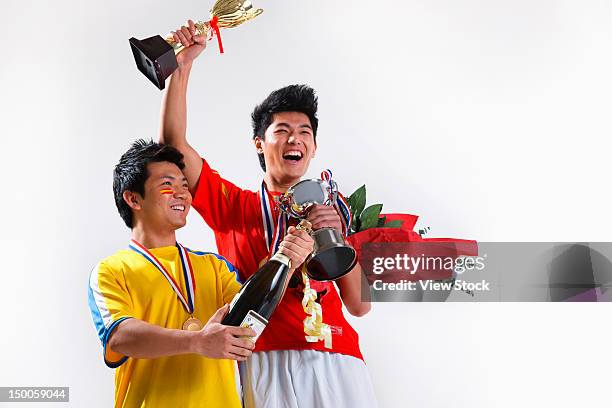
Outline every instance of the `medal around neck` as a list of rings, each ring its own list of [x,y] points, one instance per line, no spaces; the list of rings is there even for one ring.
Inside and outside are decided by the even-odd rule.
[[[199,331],[203,328],[203,324],[200,320],[193,317],[191,317],[185,321],[183,325],[183,330],[190,331]]]
[[[158,35],[141,40],[132,37],[129,41],[138,69],[162,91],[165,87],[165,80],[179,67],[175,56],[186,48],[181,43],[174,40],[172,34],[168,34],[165,39]],[[213,34],[217,36],[220,52],[224,53],[220,35],[220,28],[233,28],[260,15],[264,10],[254,8],[249,0],[217,0],[210,12],[210,21],[199,21],[195,23],[196,35],[202,35],[210,39]]]
[[[174,278],[171,273],[167,270],[157,257],[144,246],[136,240],[132,239],[129,245],[130,249],[138,253],[164,276],[177,297],[183,305],[186,311],[191,316],[183,323],[182,330],[193,331],[200,331],[204,326],[201,321],[193,316],[195,309],[195,279],[187,251],[180,243],[175,244],[177,248],[180,260],[181,269],[185,283],[185,293],[183,293],[178,282]]]
[[[341,233],[333,228],[321,228],[311,233],[314,240],[314,250],[306,265],[308,277],[318,281],[329,281],[338,279],[350,271],[356,264],[356,253],[354,249],[346,244]],[[302,180],[291,187],[280,199],[280,209],[291,217],[304,220],[315,204],[332,206],[336,203],[338,192],[336,183],[331,178],[327,180],[313,179]]]

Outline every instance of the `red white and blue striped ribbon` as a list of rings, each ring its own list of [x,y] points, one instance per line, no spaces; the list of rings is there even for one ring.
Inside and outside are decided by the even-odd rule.
[[[288,227],[288,221],[287,216],[284,212],[280,212],[277,222],[277,226],[272,244],[273,249],[270,253],[271,255],[276,253],[278,251],[280,243],[284,237]]]
[[[276,222],[274,222],[273,209],[277,205],[274,201],[270,199],[271,194],[270,194],[264,181],[262,181],[260,192],[260,204],[262,212],[262,217],[266,246],[269,252],[270,256],[277,252],[280,244],[286,232],[288,223],[287,215],[280,210]]]
[[[321,179],[325,181],[328,181],[332,180],[332,173],[330,169],[326,169],[321,172]]]
[[[349,206],[347,201],[341,193],[337,191],[336,201],[332,204],[338,211],[341,216],[341,221],[343,225],[343,230],[345,237],[349,234],[352,221],[352,217]],[[321,172],[321,179],[331,184],[334,183],[332,179],[332,173],[330,169],[326,169]]]
[[[336,206],[340,211],[341,217],[340,217],[343,224],[344,232],[344,236],[348,236],[350,231],[350,227],[352,223],[352,216],[349,205],[347,201],[343,195],[339,191],[336,201]]]
[[[265,181],[262,181],[260,192],[260,203],[262,215],[263,227],[266,244],[266,249],[270,250],[274,232],[273,224],[273,216],[271,203]]]
[[[166,279],[189,314],[192,314],[194,310],[195,290],[195,281],[190,261],[186,250],[181,244],[177,243],[176,244],[179,254],[186,287],[186,297],[182,292],[179,285],[159,260],[145,247],[136,240],[132,239],[129,245],[129,248],[140,254],[149,262],[161,272]]]

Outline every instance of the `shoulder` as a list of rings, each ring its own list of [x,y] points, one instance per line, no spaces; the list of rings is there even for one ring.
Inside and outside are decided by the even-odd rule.
[[[128,249],[124,249],[118,251],[113,254],[101,260],[98,264],[105,268],[109,269],[120,270],[125,269],[125,267],[134,263],[135,261],[140,260],[141,255],[132,250]]]
[[[215,170],[210,167],[207,162],[203,158],[203,166],[201,174],[197,184],[192,192],[193,196],[193,204],[197,211],[209,212],[211,207],[222,205],[238,206],[243,205],[247,202],[251,202],[258,203],[258,193],[247,189],[243,189],[221,175]]]
[[[100,275],[111,275],[117,278],[122,277],[127,270],[130,269],[130,265],[132,265],[139,260],[137,255],[134,251],[128,250],[120,250],[115,253],[99,261],[92,269],[90,276],[92,277]]]

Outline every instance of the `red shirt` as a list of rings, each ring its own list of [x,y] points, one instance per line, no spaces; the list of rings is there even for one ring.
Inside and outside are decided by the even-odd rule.
[[[224,179],[203,160],[202,170],[192,205],[197,210],[214,232],[219,253],[236,267],[243,282],[259,269],[259,265],[269,257],[265,241],[260,203],[259,193],[242,189]],[[306,341],[302,322],[307,316],[302,307],[303,285],[288,289],[264,331],[258,340],[254,351],[265,351],[293,349],[297,350],[308,349],[341,353],[363,359],[358,345],[358,335],[345,319],[342,310],[342,303],[334,283],[318,284],[317,290],[326,289],[318,300],[322,307],[324,323],[330,325],[332,333],[332,349],[325,348],[323,341],[312,343]],[[279,209],[274,205],[273,216],[277,220]]]

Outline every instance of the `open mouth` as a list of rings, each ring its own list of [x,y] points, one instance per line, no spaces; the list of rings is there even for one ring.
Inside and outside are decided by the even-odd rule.
[[[183,205],[174,205],[170,207],[172,210],[180,212],[184,212],[185,210],[185,206]]]
[[[291,150],[286,152],[283,154],[283,159],[294,162],[299,162],[303,157],[303,156],[302,152],[295,150]]]

